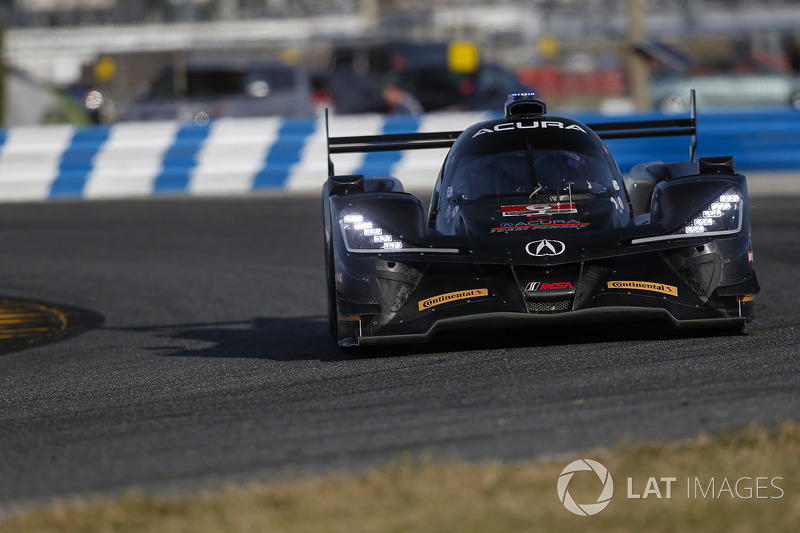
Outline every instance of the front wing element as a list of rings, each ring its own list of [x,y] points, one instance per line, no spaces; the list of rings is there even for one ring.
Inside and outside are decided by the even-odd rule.
[[[340,343],[347,345],[425,341],[437,331],[464,328],[613,322],[633,320],[664,320],[678,327],[717,327],[740,328],[753,317],[752,294],[759,291],[747,251],[733,261],[721,254],[740,248],[735,239],[720,240],[705,245],[552,266],[511,265],[402,261],[374,256],[338,254],[335,261],[335,282]]]

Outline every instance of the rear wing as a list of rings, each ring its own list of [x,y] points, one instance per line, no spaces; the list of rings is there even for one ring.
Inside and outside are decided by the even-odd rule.
[[[337,137],[329,137],[328,113],[326,108],[325,119],[328,156],[329,175],[334,175],[334,167],[330,155],[335,154],[409,150],[415,149],[448,148],[452,146],[462,131],[378,135]],[[614,122],[587,124],[601,139],[614,139],[683,136],[691,136],[690,147],[690,161],[696,162],[697,133],[695,92],[693,88],[690,94],[690,117],[681,119],[667,119],[643,121]]]
[[[601,139],[613,139],[682,136],[691,136],[690,147],[690,162],[696,162],[697,131],[695,90],[693,88],[690,92],[690,117],[682,119],[666,119],[646,121],[612,122],[605,123],[587,124]]]
[[[328,126],[328,114],[327,109],[325,114],[329,175],[334,175],[334,166],[331,158],[331,154],[395,151],[415,149],[448,148],[452,146],[462,131],[458,131],[423,133],[395,134],[339,137],[330,137]]]

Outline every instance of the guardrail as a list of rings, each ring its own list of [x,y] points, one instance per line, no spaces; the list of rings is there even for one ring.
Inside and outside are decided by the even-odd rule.
[[[172,194],[219,195],[240,194],[258,190],[317,191],[327,175],[324,119],[261,118],[257,119],[219,119],[204,127],[173,122],[130,123],[82,128],[66,126],[20,127],[0,130],[0,201],[24,201],[71,198],[114,198]],[[698,118],[698,155],[734,155],[739,170],[795,171],[800,169],[800,112],[792,110],[711,113],[700,111]],[[397,176],[408,189],[431,187],[447,151],[442,149],[416,151],[334,155],[336,170],[339,174],[362,173],[368,176]],[[443,113],[414,118],[399,118],[374,115],[331,117],[331,136],[342,136],[459,130],[481,120],[500,115],[485,113]],[[689,140],[677,137],[616,140],[606,141],[624,173],[637,163],[651,160],[676,161],[689,159]],[[665,115],[650,113],[624,117],[585,113],[564,113],[586,122],[659,119]]]

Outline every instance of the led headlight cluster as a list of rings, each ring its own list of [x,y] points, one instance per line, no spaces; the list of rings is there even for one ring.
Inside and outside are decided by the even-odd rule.
[[[376,225],[371,221],[365,219],[363,215],[359,214],[346,214],[341,219],[341,225],[349,248],[353,248],[359,250],[394,250],[403,248],[405,244],[394,236],[386,231],[381,227]]]
[[[394,234],[384,227],[380,226],[363,215],[349,210],[340,214],[339,223],[347,252],[367,254],[393,253],[397,252],[406,253],[438,253],[457,254],[461,252],[458,248],[436,247],[424,247],[416,246],[401,238],[404,236]]]
[[[633,245],[680,239],[687,239],[699,237],[712,237],[737,234],[742,230],[744,211],[744,198],[742,193],[734,187],[731,187],[694,216],[682,227],[675,233],[638,238],[630,240]]]
[[[683,228],[682,233],[687,234],[701,234],[708,233],[725,232],[736,229],[741,224],[741,216],[742,198],[738,191],[733,188],[731,188],[706,207],[699,215]]]

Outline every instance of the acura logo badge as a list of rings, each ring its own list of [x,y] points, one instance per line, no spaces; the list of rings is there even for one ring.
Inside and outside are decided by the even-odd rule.
[[[535,257],[550,256],[554,256],[562,254],[565,250],[565,246],[563,242],[555,240],[550,240],[544,239],[542,240],[534,241],[527,244],[525,249],[528,254]]]

